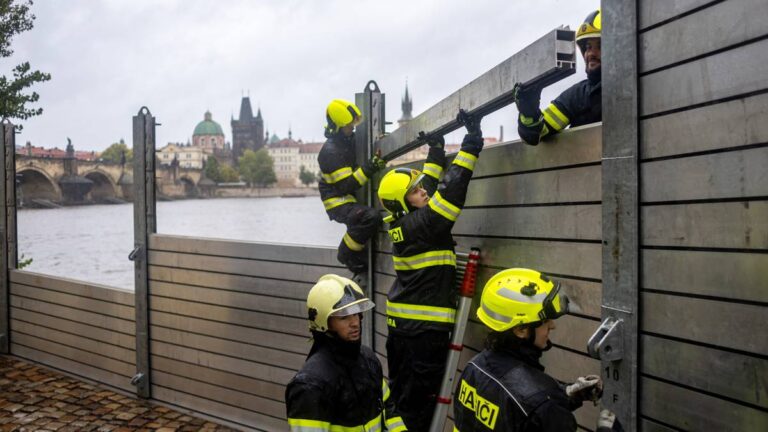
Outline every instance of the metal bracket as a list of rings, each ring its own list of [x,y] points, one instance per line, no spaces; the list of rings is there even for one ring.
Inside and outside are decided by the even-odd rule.
[[[130,381],[130,384],[134,386],[139,386],[143,384],[145,380],[145,376],[143,373],[139,372],[132,377]]]
[[[622,359],[624,354],[623,339],[623,320],[612,317],[606,317],[597,330],[590,338],[587,345],[588,352],[591,357],[601,360],[610,361],[617,361]]]
[[[131,261],[135,261],[141,251],[141,246],[136,246],[129,255],[128,258]]]

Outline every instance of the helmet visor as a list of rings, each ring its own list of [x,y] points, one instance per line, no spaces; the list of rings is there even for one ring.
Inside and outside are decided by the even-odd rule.
[[[559,282],[555,281],[553,289],[549,293],[543,302],[543,308],[540,314],[540,319],[555,319],[568,313],[569,309],[569,298],[564,294],[559,292],[561,287]]]
[[[367,298],[365,298],[354,303],[348,305],[332,312],[329,316],[342,317],[356,314],[365,312],[374,308],[375,304]]]

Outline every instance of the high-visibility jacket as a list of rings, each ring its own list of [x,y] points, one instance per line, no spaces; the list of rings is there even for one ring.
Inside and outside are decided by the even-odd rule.
[[[570,400],[565,393],[564,385],[545,373],[538,360],[541,352],[532,347],[522,347],[514,350],[506,351],[484,350],[473,358],[466,366],[457,384],[454,396],[454,431],[467,432],[503,431],[508,432],[569,432],[576,431],[577,425],[572,411],[580,407],[581,403]]]
[[[354,135],[347,137],[337,134],[327,139],[320,151],[318,158],[321,174],[321,178],[318,183],[320,195],[327,212],[339,206],[352,202],[357,202],[352,194],[367,182],[371,175],[370,168],[358,167],[356,163]]]
[[[455,322],[456,302],[456,258],[451,230],[459,215],[464,204],[468,186],[482,145],[482,138],[473,138],[468,135],[459,152],[443,176],[443,181],[434,193],[437,181],[445,166],[445,154],[443,149],[431,148],[423,170],[426,175],[424,185],[431,197],[427,206],[411,211],[390,223],[388,233],[393,243],[393,264],[397,276],[388,294],[387,307],[387,322],[391,331],[404,331],[411,334],[416,331],[431,330],[449,331]]]
[[[401,418],[396,412],[394,405],[389,399],[389,390],[378,359],[369,347],[363,346],[353,352],[344,343],[324,336],[315,337],[315,342],[303,367],[288,384],[285,395],[288,423],[292,432],[371,432],[388,430],[398,432],[407,430]]]
[[[531,144],[537,144],[543,137],[557,133],[569,126],[574,127],[602,121],[601,97],[602,93],[600,75],[592,79],[586,79],[575,84],[563,92],[542,111],[538,111],[536,116],[531,118],[521,115],[518,119],[518,132],[521,138]]]

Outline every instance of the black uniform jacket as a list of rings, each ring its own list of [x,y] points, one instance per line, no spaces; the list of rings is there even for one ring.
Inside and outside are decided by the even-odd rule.
[[[346,203],[357,202],[352,194],[367,182],[371,174],[370,170],[356,165],[354,134],[346,138],[341,134],[336,134],[327,139],[320,151],[318,159],[322,177],[319,181],[319,190],[326,212]]]
[[[360,345],[351,345],[326,336],[315,337],[315,342],[304,365],[294,378],[288,384],[285,396],[289,426],[293,432],[314,432],[354,430],[359,431],[379,431],[387,430],[399,432],[407,430],[389,398],[389,389],[384,379],[379,361],[370,348]]]
[[[425,178],[424,185],[431,196],[427,206],[411,211],[390,223],[388,233],[393,243],[393,262],[397,277],[389,291],[387,303],[387,320],[390,331],[410,333],[427,330],[449,331],[454,323],[456,300],[456,260],[451,230],[461,211],[477,159],[482,147],[482,138],[472,138],[468,136],[452,163],[445,171],[442,182],[436,192],[432,194],[445,164],[444,149],[431,148],[424,168]]]

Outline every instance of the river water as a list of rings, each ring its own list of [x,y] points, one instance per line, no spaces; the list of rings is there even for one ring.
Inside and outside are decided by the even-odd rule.
[[[19,253],[34,259],[25,270],[122,288],[133,289],[134,280],[133,265],[127,258],[133,247],[133,208],[131,204],[116,205],[99,205],[50,209],[23,209],[18,211],[18,231]],[[330,221],[326,215],[319,197],[296,198],[252,198],[189,200],[157,203],[157,233],[250,241],[330,246],[337,246],[344,232],[344,226]]]

